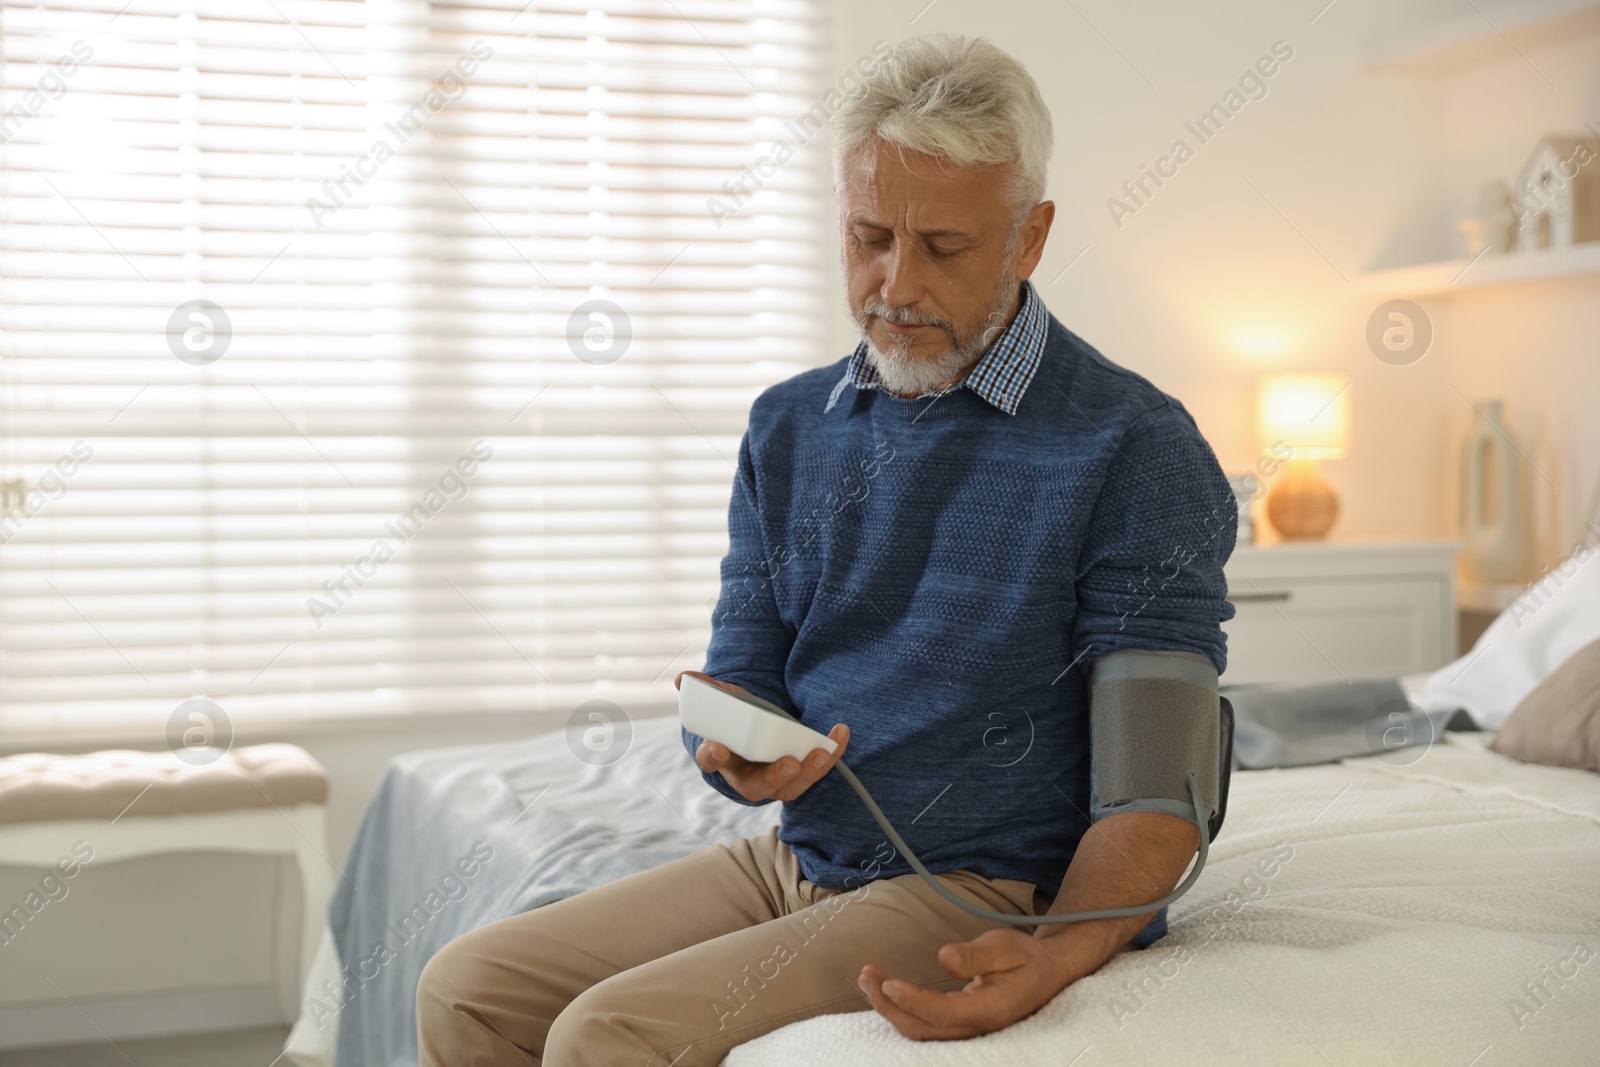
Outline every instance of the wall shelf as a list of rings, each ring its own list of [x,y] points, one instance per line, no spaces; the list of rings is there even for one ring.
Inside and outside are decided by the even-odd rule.
[[[1470,258],[1401,266],[1365,272],[1357,281],[1363,292],[1373,295],[1446,295],[1472,289],[1564,278],[1600,277],[1600,242],[1588,242],[1564,249],[1532,251],[1523,253],[1489,253],[1474,261]]]
[[[1600,3],[1595,0],[1523,0],[1484,6],[1481,14],[1475,10],[1369,48],[1364,65],[1370,70],[1393,71],[1432,74],[1447,74],[1463,68],[1514,57],[1518,50],[1550,43],[1575,35],[1600,30]]]

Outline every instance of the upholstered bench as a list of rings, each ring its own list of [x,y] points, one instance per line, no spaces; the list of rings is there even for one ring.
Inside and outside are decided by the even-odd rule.
[[[326,921],[326,909],[335,869],[326,853],[325,814],[328,784],[326,771],[305,750],[290,744],[262,744],[225,751],[186,749],[182,758],[170,752],[117,750],[78,755],[31,753],[0,758],[0,863],[53,868],[64,858],[81,864],[85,855],[73,852],[75,843],[83,842],[94,866],[144,855],[188,851],[229,851],[293,856],[299,869],[303,906],[298,937],[285,937],[293,896],[279,891],[274,933],[276,990],[283,1021],[291,1024],[297,1015],[301,982]],[[0,916],[14,925],[26,917]]]

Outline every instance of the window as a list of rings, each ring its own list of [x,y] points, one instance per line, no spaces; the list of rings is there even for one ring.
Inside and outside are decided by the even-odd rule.
[[[708,636],[737,448],[751,400],[765,386],[828,360],[815,329],[832,297],[817,230],[827,185],[820,146],[790,132],[818,99],[816,11],[802,0],[487,4],[384,0],[57,0],[0,4],[4,89],[0,133],[0,472],[20,501],[0,518],[0,733],[157,731],[181,702],[208,698],[239,722],[472,710],[567,710],[599,696],[631,708],[662,700],[669,671],[695,667]],[[781,166],[757,165],[781,136],[797,154]]]

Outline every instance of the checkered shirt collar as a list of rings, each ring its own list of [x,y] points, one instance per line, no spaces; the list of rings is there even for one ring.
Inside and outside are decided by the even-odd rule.
[[[1029,281],[1022,282],[1022,297],[1018,311],[1011,324],[991,345],[973,369],[959,382],[943,390],[923,395],[920,399],[932,399],[962,388],[969,388],[992,405],[1010,415],[1015,415],[1023,395],[1036,374],[1041,362],[1047,334],[1048,313]],[[823,411],[831,411],[847,386],[854,385],[857,389],[882,388],[878,373],[868,360],[867,345],[864,339],[851,356],[844,374],[831,393]]]

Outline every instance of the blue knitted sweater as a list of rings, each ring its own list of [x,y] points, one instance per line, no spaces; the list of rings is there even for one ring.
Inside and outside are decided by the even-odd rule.
[[[1030,881],[1053,897],[1089,821],[1088,669],[1097,656],[1124,648],[1187,651],[1226,666],[1221,622],[1231,616],[1222,569],[1235,541],[1235,504],[1218,462],[1186,410],[1143,378],[1114,364],[1049,316],[1039,367],[1013,416],[966,388],[932,399],[904,399],[876,388],[848,389],[824,412],[849,360],[794,376],[758,396],[741,446],[729,513],[729,546],[704,671],[776,703],[822,733],[844,722],[852,732],[846,760],[929,868]],[[831,773],[783,809],[779,837],[797,854],[804,877],[823,887],[845,888],[910,872],[847,784]],[[718,773],[708,784],[745,804]],[[684,732],[691,755],[701,739]]]

